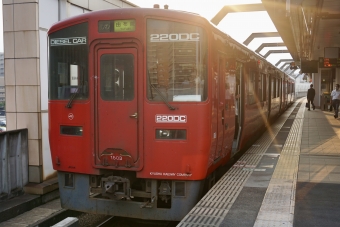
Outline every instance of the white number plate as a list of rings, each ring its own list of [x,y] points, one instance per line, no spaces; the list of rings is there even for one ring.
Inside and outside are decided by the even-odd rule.
[[[186,42],[190,41],[193,42],[197,42],[200,40],[199,33],[173,33],[171,34],[150,34],[150,42]]]
[[[155,115],[155,119],[156,123],[186,123],[187,121],[187,116],[185,115]]]

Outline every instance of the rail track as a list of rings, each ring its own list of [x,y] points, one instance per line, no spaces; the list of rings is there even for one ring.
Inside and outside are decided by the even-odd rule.
[[[102,215],[86,213],[64,209],[49,217],[45,219],[38,221],[31,226],[48,227],[53,226],[68,217],[74,217],[78,218],[80,227],[174,227],[180,222],[158,221],[154,221],[138,219],[127,218],[110,216],[106,215]],[[237,154],[221,169],[221,173],[216,176],[216,181],[231,167],[235,164],[240,157],[244,154],[245,150],[243,150]]]
[[[159,221],[148,221],[139,219],[135,219],[111,216],[94,214],[84,213],[76,211],[68,210],[62,210],[51,216],[35,223],[31,226],[45,227],[49,227],[55,225],[63,220],[68,217],[74,217],[78,219],[80,227],[175,227],[179,222]]]
[[[125,218],[117,217],[109,217],[109,218],[98,225],[95,227],[174,227],[180,222],[160,221],[150,221],[138,219]]]

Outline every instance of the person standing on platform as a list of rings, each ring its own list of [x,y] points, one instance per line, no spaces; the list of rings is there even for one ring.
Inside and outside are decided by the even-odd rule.
[[[332,101],[332,105],[334,108],[334,109],[335,115],[334,113],[334,118],[338,118],[338,114],[340,101],[340,88],[339,90],[340,85],[338,84],[336,84],[335,88],[331,93]]]
[[[313,107],[313,110],[315,110],[314,100],[315,94],[315,89],[313,88],[313,84],[311,84],[310,86],[310,90],[309,88],[307,93],[308,107],[308,111],[310,111],[311,103]]]

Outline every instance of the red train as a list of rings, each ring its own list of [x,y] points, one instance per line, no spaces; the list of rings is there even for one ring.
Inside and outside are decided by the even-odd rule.
[[[68,19],[52,26],[48,32],[49,46],[49,134],[53,168],[58,171],[59,187],[62,206],[69,209],[109,215],[159,220],[181,220],[200,199],[203,191],[214,185],[216,171],[236,153],[251,144],[262,130],[294,101],[294,80],[278,70],[259,56],[220,31],[204,18],[196,14],[162,9],[118,9],[92,12]]]

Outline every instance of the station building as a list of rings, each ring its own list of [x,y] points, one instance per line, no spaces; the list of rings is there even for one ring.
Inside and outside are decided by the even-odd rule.
[[[0,103],[5,102],[5,91],[4,74],[4,53],[0,53]]]
[[[136,5],[124,0],[3,0],[4,48],[4,64],[5,74],[4,87],[1,83],[4,77],[0,75],[0,102],[2,97],[1,93],[6,91],[6,108],[7,130],[13,130],[17,129],[28,128],[29,172],[29,177],[28,181],[34,183],[39,183],[56,176],[52,166],[48,137],[48,84],[47,33],[52,24],[69,17],[92,11],[104,9],[119,8],[138,7]]]

